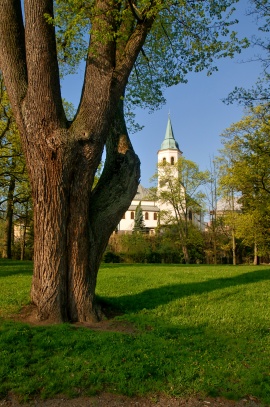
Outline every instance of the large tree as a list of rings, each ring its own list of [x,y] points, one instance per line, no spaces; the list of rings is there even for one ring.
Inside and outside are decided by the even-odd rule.
[[[95,290],[98,268],[109,237],[119,222],[136,192],[140,174],[138,158],[134,152],[127,133],[123,112],[123,98],[128,80],[136,62],[134,78],[142,83],[146,81],[154,86],[156,95],[160,95],[163,85],[181,82],[189,69],[201,70],[207,67],[212,70],[213,57],[231,56],[238,47],[235,32],[229,33],[230,23],[224,17],[226,9],[231,7],[235,0],[204,1],[182,0],[178,2],[160,1],[72,0],[68,2],[48,0],[25,0],[22,9],[21,0],[0,0],[0,65],[21,137],[32,189],[35,227],[34,270],[31,294],[32,301],[37,307],[37,317],[42,320],[57,321],[86,321],[101,318],[100,310],[95,300]],[[67,120],[62,104],[59,74],[59,59],[64,62],[79,49],[85,34],[81,27],[90,28],[84,80],[79,107],[73,121]],[[96,187],[92,188],[95,175],[106,143],[106,160],[103,172]],[[147,100],[148,92],[138,86],[137,94]],[[54,12],[60,10],[59,18],[54,20]],[[136,96],[131,85],[131,93],[136,103]],[[56,33],[59,39],[57,48]]]
[[[223,159],[221,161],[223,172],[221,179],[222,190],[226,192],[229,188],[238,194],[239,201],[241,201],[243,214],[238,223],[239,229],[238,236],[244,237],[245,243],[253,241],[254,247],[254,263],[257,264],[257,253],[264,254],[269,241],[269,221],[268,212],[270,201],[270,172],[269,168],[270,146],[269,106],[267,104],[251,108],[247,114],[238,122],[233,124],[223,132],[222,137],[224,147],[221,151]]]

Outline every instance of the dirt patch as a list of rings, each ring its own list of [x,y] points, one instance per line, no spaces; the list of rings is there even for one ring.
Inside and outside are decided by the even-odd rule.
[[[67,399],[63,397],[45,400],[35,399],[28,403],[21,403],[12,395],[5,399],[0,401],[0,407],[18,407],[22,406],[27,407],[208,407],[262,407],[263,405],[258,402],[254,397],[248,397],[238,402],[222,399],[224,398],[180,398],[157,396],[146,398],[128,398],[128,397],[105,393],[92,397],[81,397],[73,399]]]
[[[139,333],[132,323],[115,319],[114,318],[122,314],[120,312],[109,309],[102,310],[105,317],[104,319],[98,322],[81,322],[73,323],[72,326],[77,327],[83,327],[98,331],[107,331],[124,333],[131,334]],[[33,326],[45,326],[52,325],[49,320],[43,321],[38,320],[36,313],[36,309],[34,305],[28,305],[24,306],[20,312],[12,317],[12,320],[19,322],[26,323]]]

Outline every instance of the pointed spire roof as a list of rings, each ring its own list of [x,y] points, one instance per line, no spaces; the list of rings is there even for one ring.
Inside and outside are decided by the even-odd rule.
[[[176,149],[180,151],[179,146],[177,142],[174,137],[172,126],[170,118],[170,116],[169,114],[167,125],[165,136],[165,137],[161,145],[161,150],[174,149]]]

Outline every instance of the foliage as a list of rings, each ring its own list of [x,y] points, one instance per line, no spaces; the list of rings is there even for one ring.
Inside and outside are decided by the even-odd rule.
[[[270,356],[269,319],[269,285],[270,271],[268,266],[253,267],[165,265],[104,265],[99,274],[97,290],[102,301],[121,311],[122,315],[109,322],[115,331],[105,331],[73,326],[69,324],[37,326],[3,320],[28,301],[32,267],[31,263],[0,261],[0,277],[1,281],[0,306],[2,318],[0,322],[0,350],[1,356],[0,377],[0,394],[5,397],[10,391],[24,400],[39,396],[46,398],[61,394],[70,397],[95,394],[103,391],[131,396],[161,394],[176,397],[195,395],[221,397],[239,400],[250,395],[269,406],[269,360]],[[131,329],[132,333],[115,332],[118,323]]]
[[[20,143],[18,130],[12,113],[2,76],[0,74],[0,157],[1,161],[0,174],[0,213],[2,217],[5,212],[5,206],[7,198],[7,193],[11,178],[13,178],[17,181],[24,182],[24,186],[17,191],[14,196],[18,202],[23,200],[26,189],[25,183],[27,182],[27,177],[25,169],[25,163]]]
[[[270,102],[270,75],[269,71],[270,57],[269,49],[270,50],[269,32],[270,14],[270,4],[269,0],[251,0],[251,7],[248,11],[248,14],[252,15],[258,26],[258,32],[261,36],[253,36],[250,40],[251,44],[260,50],[259,52],[250,62],[254,60],[261,62],[262,68],[262,75],[258,79],[255,85],[250,89],[246,89],[242,87],[237,87],[231,92],[226,100],[227,103],[232,103],[236,101],[242,105],[250,107]]]
[[[269,109],[267,105],[251,108],[249,112],[243,119],[229,127],[222,135],[224,147],[223,151],[223,155],[231,158],[227,162],[227,166],[223,166],[224,173],[221,179],[221,185],[226,186],[236,193],[240,194],[240,199],[238,199],[242,206],[243,214],[237,218],[235,226],[237,236],[242,238],[245,244],[257,246],[261,255],[269,253],[268,249],[270,236],[269,234],[270,220],[268,215],[270,202],[270,178],[269,165],[270,147]]]
[[[270,192],[270,174],[269,170],[270,142],[269,106],[265,105],[251,109],[247,115],[243,117],[240,121],[230,126],[222,135],[223,143],[226,148],[231,151],[232,159],[231,180],[235,180],[234,182],[238,190],[242,192],[247,206],[255,203],[254,196],[259,194],[261,203],[264,198],[268,200]]]
[[[144,234],[128,234],[124,235],[120,234],[113,235],[110,239],[104,258],[104,263],[117,263],[121,262],[126,263],[165,263],[170,264],[174,263],[178,264],[184,262],[184,258],[181,252],[181,246],[176,228],[172,226],[168,226],[162,230],[162,232],[154,235]],[[195,227],[190,226],[190,233],[188,242],[188,246],[190,253],[190,263],[204,263],[204,258],[203,237],[201,232]]]
[[[214,58],[232,57],[235,52],[240,53],[242,47],[248,47],[247,39],[238,40],[236,34],[232,27],[238,21],[232,18],[235,0],[208,2],[197,2],[182,0],[177,3],[163,3],[158,1],[150,5],[148,1],[142,0],[137,4],[120,2],[118,9],[113,10],[113,22],[109,31],[100,24],[98,33],[93,31],[92,24],[95,17],[101,12],[97,7],[94,1],[85,3],[80,0],[71,0],[67,2],[62,0],[55,0],[55,17],[47,16],[48,21],[56,26],[59,61],[63,74],[74,73],[82,60],[86,59],[89,33],[93,35],[98,35],[99,42],[103,44],[110,41],[115,41],[120,52],[137,23],[143,20],[143,16],[149,18],[154,17],[154,22],[151,30],[148,34],[143,48],[139,54],[129,79],[125,97],[127,102],[126,106],[127,118],[132,112],[132,105],[155,109],[165,101],[163,93],[164,88],[186,81],[187,74],[191,71],[197,72],[206,69],[209,76],[217,69],[214,63]]]
[[[141,233],[145,232],[145,224],[143,216],[143,210],[142,212],[141,201],[136,208],[135,212],[134,223],[133,232],[137,233]]]
[[[23,224],[26,229],[31,221],[31,196],[30,187],[27,174],[25,161],[22,150],[18,131],[8,98],[1,73],[0,74],[0,164],[0,218],[12,223],[15,221],[20,228]],[[2,246],[5,248],[8,239],[7,233],[3,233]],[[7,219],[10,215],[11,219]]]
[[[151,252],[151,241],[145,236],[140,233],[133,233],[120,236],[121,244],[121,257],[124,257],[126,262],[140,263],[147,262],[147,258]]]

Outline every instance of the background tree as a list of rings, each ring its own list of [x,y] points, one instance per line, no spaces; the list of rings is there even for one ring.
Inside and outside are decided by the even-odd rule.
[[[232,56],[239,48],[235,33],[230,30],[230,15],[234,1],[186,1],[178,3],[141,1],[140,3],[102,0],[82,1],[25,0],[23,14],[20,0],[2,0],[0,4],[0,65],[21,137],[32,190],[35,240],[34,271],[31,293],[32,302],[37,306],[37,318],[52,321],[86,321],[101,318],[100,308],[95,300],[95,290],[98,268],[110,235],[116,227],[136,192],[139,180],[139,161],[129,140],[124,119],[123,104],[125,89],[131,75],[143,83],[149,82],[149,88],[139,88],[133,93],[136,80],[130,82],[130,95],[136,103],[137,95],[146,99],[152,84],[154,93],[161,96],[162,87],[183,81],[188,70],[214,69],[213,57]],[[60,89],[59,62],[76,64],[84,52],[85,29],[91,32],[86,48],[86,65],[80,105],[72,122],[65,116]],[[95,175],[106,143],[106,160],[102,174],[96,187],[92,188]]]
[[[223,152],[225,155],[233,157],[227,167],[222,180],[223,185],[231,185],[236,192],[241,195],[239,202],[241,202],[243,214],[238,221],[238,228],[242,231],[237,234],[243,237],[246,228],[246,235],[245,242],[251,242],[251,236],[253,236],[254,252],[254,263],[257,264],[257,252],[264,252],[265,244],[268,239],[266,231],[269,229],[268,218],[265,211],[269,208],[270,188],[269,156],[270,152],[270,143],[269,110],[267,105],[252,108],[249,112],[243,119],[229,127],[222,135],[224,147]],[[254,226],[253,233],[250,232],[252,224]],[[246,220],[250,220],[250,225],[246,224]],[[265,243],[261,242],[265,239]]]
[[[0,74],[0,215],[3,221],[4,226],[2,254],[3,258],[12,258],[13,231],[14,227],[14,219],[16,218],[19,223],[24,223],[23,216],[21,210],[21,206],[27,202],[30,210],[30,189],[26,172],[25,161],[22,152],[20,143],[18,130],[14,119],[5,88],[2,76]]]
[[[209,221],[207,227],[207,233],[206,237],[209,239],[206,239],[207,245],[207,256],[209,260],[211,257],[211,263],[217,264],[218,240],[219,232],[217,215],[217,202],[219,197],[218,190],[218,168],[216,160],[212,159],[210,162],[209,179],[206,190],[206,200],[208,204],[209,212]]]
[[[146,232],[145,231],[145,224],[143,216],[143,210],[142,212],[141,201],[137,206],[135,211],[134,222],[133,232],[140,233]]]
[[[153,190],[155,197],[161,204],[160,221],[161,225],[174,225],[177,231],[179,242],[181,246],[186,264],[190,262],[190,257],[188,247],[190,236],[190,231],[192,227],[192,222],[197,218],[200,222],[203,202],[205,195],[199,188],[208,181],[209,175],[208,171],[203,172],[199,170],[198,165],[191,161],[182,157],[173,165],[164,161],[158,165],[158,174],[157,174],[159,186]]]

